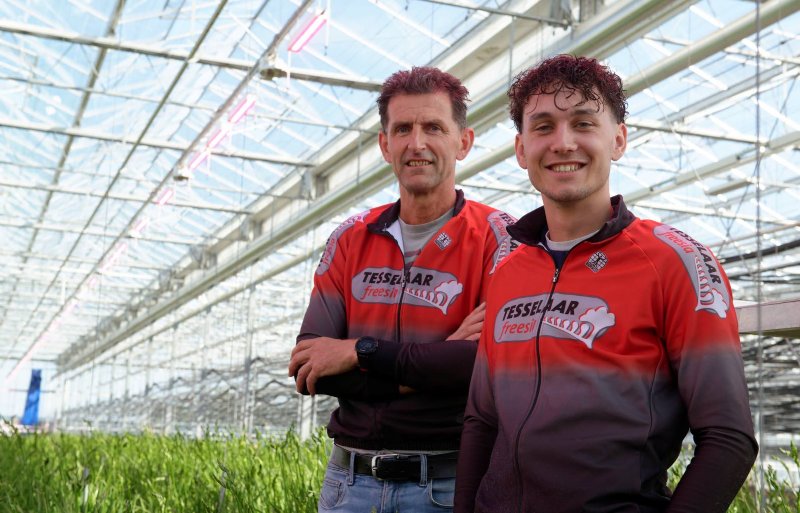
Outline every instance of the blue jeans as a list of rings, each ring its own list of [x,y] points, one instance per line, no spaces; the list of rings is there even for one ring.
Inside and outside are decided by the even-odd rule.
[[[318,505],[318,512],[361,513],[445,513],[452,510],[453,504],[455,478],[428,479],[425,475],[418,481],[392,481],[380,480],[368,475],[354,473],[351,469],[340,467],[329,461],[326,471]]]

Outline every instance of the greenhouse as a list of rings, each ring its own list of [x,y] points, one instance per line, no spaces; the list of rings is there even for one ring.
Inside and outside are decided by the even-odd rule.
[[[301,452],[313,460],[296,477],[302,501],[318,494],[330,442],[324,433],[337,397],[299,394],[287,370],[328,237],[349,217],[398,199],[398,183],[379,146],[380,119],[376,100],[386,77],[399,70],[431,65],[458,77],[469,90],[467,123],[475,132],[475,146],[456,168],[456,186],[467,196],[519,218],[544,203],[515,157],[515,127],[509,117],[507,91],[515,76],[545,58],[564,53],[596,58],[621,76],[628,99],[627,151],[611,168],[610,187],[635,215],[683,230],[712,250],[730,280],[759,455],[748,485],[756,498],[748,511],[773,511],[766,498],[772,481],[785,484],[782,511],[800,511],[797,445],[800,441],[800,0],[161,0],[0,0],[0,298],[0,431],[29,440],[36,436],[108,437],[107,448],[142,443],[155,453],[196,454],[197,461],[216,460],[191,444],[211,439],[262,441]],[[298,511],[296,504],[225,489],[226,476],[249,471],[213,470],[208,502],[175,503],[162,511]],[[100,511],[104,495],[76,485],[76,511]],[[77,460],[77,483],[88,484],[91,464]],[[2,509],[11,494],[0,485],[0,512],[34,509]],[[129,501],[119,511],[154,511]],[[190,449],[163,448],[160,443],[186,444]],[[243,445],[241,459],[255,458]],[[235,496],[250,506],[233,506]]]

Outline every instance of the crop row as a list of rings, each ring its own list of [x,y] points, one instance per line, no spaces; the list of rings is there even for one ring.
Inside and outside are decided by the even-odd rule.
[[[292,431],[281,438],[226,436],[192,438],[181,435],[164,436],[147,433],[118,435],[95,433],[90,435],[42,434],[0,436],[0,513],[128,513],[207,512],[211,513],[316,512],[316,499],[330,444],[321,432],[303,443]]]
[[[209,433],[201,439],[179,435],[166,436],[149,433],[120,435],[97,433],[86,435],[62,434],[14,434],[0,437],[0,513],[160,513],[175,512],[242,513],[315,512],[317,495],[331,443],[321,430],[304,442],[291,430],[282,437],[221,435]],[[754,513],[758,511],[781,513],[800,513],[800,501],[796,483],[780,480],[774,469],[768,468],[763,486],[756,486],[753,474],[730,508],[729,513]],[[785,453],[782,465],[789,475],[800,469],[797,448],[793,446]],[[684,456],[670,471],[670,483],[675,485],[683,470]]]

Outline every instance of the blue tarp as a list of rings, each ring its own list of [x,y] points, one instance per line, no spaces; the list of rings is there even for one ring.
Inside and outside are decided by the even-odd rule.
[[[41,369],[33,369],[27,396],[24,414],[21,420],[21,424],[31,426],[38,424],[38,415],[40,394],[41,378]]]

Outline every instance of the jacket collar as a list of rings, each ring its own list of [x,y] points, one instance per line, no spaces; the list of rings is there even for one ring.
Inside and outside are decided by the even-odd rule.
[[[400,202],[399,198],[396,202],[382,212],[374,222],[368,224],[368,230],[373,233],[384,232],[394,223],[399,219],[400,209]],[[454,217],[459,214],[466,204],[463,191],[459,189],[456,189],[456,200],[453,209],[453,215]]]
[[[539,207],[522,217],[513,225],[508,227],[508,232],[514,239],[527,245],[533,246],[544,242],[544,236],[547,230],[547,225],[544,207]],[[633,222],[635,216],[627,208],[621,195],[617,195],[611,198],[612,214],[610,218],[595,235],[588,239],[589,242],[598,242],[609,238],[617,234]]]

